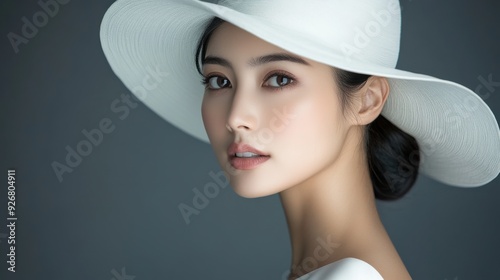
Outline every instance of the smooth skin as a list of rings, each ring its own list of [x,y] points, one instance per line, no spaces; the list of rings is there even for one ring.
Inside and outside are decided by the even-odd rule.
[[[342,104],[332,67],[293,54],[266,42],[243,30],[225,22],[212,35],[208,45],[203,71],[207,84],[202,105],[203,121],[213,149],[220,164],[227,173],[234,191],[241,196],[249,198],[260,197],[279,193],[288,223],[292,248],[292,261],[289,279],[293,279],[335,261],[349,257],[358,258],[370,264],[387,280],[402,280],[411,278],[389,237],[378,215],[363,142],[365,126],[375,120],[382,110],[390,90],[386,78],[371,77],[363,87],[358,90],[346,109]],[[244,143],[270,155],[270,159],[251,170],[236,170],[229,163],[227,149],[231,143]],[[318,251],[319,240],[331,244],[331,250]]]

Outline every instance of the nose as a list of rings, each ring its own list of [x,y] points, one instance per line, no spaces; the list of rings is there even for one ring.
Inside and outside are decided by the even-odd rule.
[[[227,127],[229,131],[234,132],[246,132],[251,131],[257,129],[258,123],[258,109],[256,97],[251,91],[236,88],[233,97],[228,115],[227,122]]]

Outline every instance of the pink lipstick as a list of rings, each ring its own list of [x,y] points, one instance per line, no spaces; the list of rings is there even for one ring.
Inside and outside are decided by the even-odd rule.
[[[229,146],[228,151],[228,158],[230,163],[235,169],[244,170],[250,170],[255,168],[261,164],[267,161],[270,157],[270,155],[256,149],[249,145],[240,143],[234,143]]]

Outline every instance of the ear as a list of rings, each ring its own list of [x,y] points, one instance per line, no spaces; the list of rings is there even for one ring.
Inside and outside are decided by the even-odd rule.
[[[366,125],[374,121],[380,114],[386,101],[390,91],[390,87],[388,82],[386,78],[375,76],[371,76],[367,81],[358,93],[359,99],[357,111],[357,125]]]

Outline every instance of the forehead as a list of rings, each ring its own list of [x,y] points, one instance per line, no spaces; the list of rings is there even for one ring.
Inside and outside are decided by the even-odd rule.
[[[279,47],[269,43],[246,31],[228,22],[224,22],[213,32],[208,43],[207,48],[206,55],[226,57],[230,59],[240,57],[260,56],[260,55],[268,53],[284,53],[293,54]],[[309,62],[309,60],[305,58],[303,59]]]

